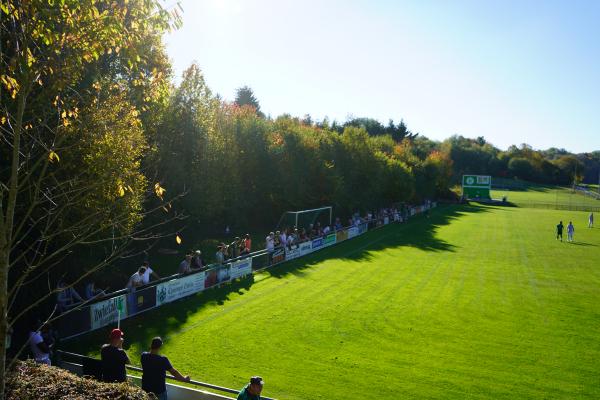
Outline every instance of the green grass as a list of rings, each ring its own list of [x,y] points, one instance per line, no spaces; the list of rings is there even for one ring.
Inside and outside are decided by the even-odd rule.
[[[436,209],[429,219],[419,217],[404,225],[392,225],[294,262],[283,264],[249,279],[168,305],[123,323],[128,351],[135,364],[153,336],[160,335],[167,340],[163,351],[181,372],[212,383],[239,389],[253,373],[265,377],[264,395],[281,399],[396,399],[403,398],[472,399],[600,399],[600,229],[586,229],[587,213],[507,207],[475,206],[449,206]],[[69,350],[96,355],[108,331],[103,330],[65,344]],[[576,227],[575,244],[556,242],[553,229],[559,219],[573,221]]]
[[[595,207],[600,207],[600,201],[577,192],[573,192],[570,188],[554,186],[530,186],[525,190],[504,190],[500,189],[491,191],[492,198],[497,199],[507,196],[507,200],[512,203],[521,206],[531,206],[536,204],[534,203],[561,206],[584,207],[588,206]]]

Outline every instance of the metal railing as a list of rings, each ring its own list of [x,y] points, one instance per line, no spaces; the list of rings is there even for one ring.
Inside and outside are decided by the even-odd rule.
[[[181,383],[181,382],[192,385],[197,387],[219,391],[224,393],[233,394],[237,395],[240,391],[233,389],[196,380],[182,381],[167,373],[166,377],[167,379]],[[61,357],[62,362],[64,357],[76,360],[82,364],[85,359],[92,360],[100,363],[100,360],[90,357],[75,353],[59,350],[55,352]],[[132,365],[126,365],[127,370],[132,371],[139,373],[143,373],[143,369],[139,367]],[[261,399],[266,400],[276,400],[268,397],[261,396]]]

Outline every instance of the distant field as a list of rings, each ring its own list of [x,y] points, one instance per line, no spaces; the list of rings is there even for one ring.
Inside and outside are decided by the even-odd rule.
[[[239,389],[251,374],[260,374],[266,379],[265,395],[281,399],[397,399],[401,398],[470,399],[600,399],[600,228],[586,229],[587,212],[483,206],[449,206],[436,209],[429,219],[419,217],[406,224],[389,226],[291,263],[287,263],[225,288],[211,290],[124,322],[128,352],[136,364],[154,334],[166,338],[165,352],[179,370],[200,380]],[[96,355],[107,331],[103,330],[65,344],[69,350]],[[571,244],[554,240],[554,227],[559,219],[575,221],[577,242]]]
[[[526,190],[514,189],[500,189],[492,190],[492,198],[499,199],[506,195],[508,201],[517,205],[527,207],[533,207],[540,204],[545,204],[549,209],[551,205],[561,206],[571,206],[585,212],[586,207],[600,208],[600,200],[584,195],[579,192],[575,192],[570,188],[551,186],[528,186]]]

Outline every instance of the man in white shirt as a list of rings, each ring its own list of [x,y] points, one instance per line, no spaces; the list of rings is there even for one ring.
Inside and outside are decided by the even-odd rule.
[[[287,235],[285,230],[283,230],[280,235],[280,243],[283,247],[284,246],[287,244]]]
[[[30,348],[35,360],[37,363],[51,365],[50,356],[50,350],[48,346],[44,341],[42,336],[39,330],[37,330],[39,327],[39,322],[32,323],[32,324],[28,339]]]
[[[143,286],[144,282],[144,276],[146,269],[144,266],[140,267],[138,271],[131,276],[127,284],[127,288],[134,289],[138,287]]]
[[[145,269],[145,273],[144,271],[142,282],[143,280],[143,285],[147,285],[150,281],[150,277],[151,275],[156,279],[160,279],[160,276],[150,268],[149,263],[148,261],[144,261],[142,265]]]
[[[266,237],[266,249],[268,252],[268,256],[269,264],[271,264],[272,260],[272,255],[274,251],[275,245],[274,237],[275,237],[273,232],[269,232],[271,233]]]

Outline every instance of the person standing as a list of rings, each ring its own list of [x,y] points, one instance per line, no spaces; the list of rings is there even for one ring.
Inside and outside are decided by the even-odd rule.
[[[144,273],[142,277],[142,284],[145,285],[149,284],[151,276],[152,276],[156,279],[160,279],[160,276],[152,269],[150,267],[149,261],[144,261],[141,266],[145,268],[145,269]]]
[[[149,353],[148,351],[141,354],[141,362],[143,371],[142,380],[142,389],[147,392],[155,394],[159,400],[167,400],[166,373],[168,370],[178,381],[189,382],[191,377],[182,375],[179,371],[174,368],[167,357],[159,354],[163,341],[159,336],[152,339]]]
[[[557,241],[559,238],[562,243],[562,235],[564,227],[564,226],[561,220],[558,225],[556,227],[556,237]]]
[[[191,263],[192,259],[192,255],[191,254],[187,254],[184,259],[179,265],[178,270],[178,274],[188,274],[192,272]]]
[[[571,221],[570,221],[567,227],[568,242],[573,242],[574,228],[574,227]]]
[[[101,349],[101,359],[103,379],[106,382],[126,382],[126,370],[125,365],[131,363],[127,354],[123,349],[124,335],[123,330],[117,329],[113,329],[109,336],[110,344],[104,344]]]
[[[33,354],[36,363],[51,365],[50,356],[50,348],[43,338],[40,328],[41,322],[37,321],[31,323],[28,341],[29,343],[30,349]]]
[[[264,383],[264,382],[260,376],[254,376],[250,378],[250,382],[240,391],[238,395],[237,400],[260,400],[260,396]]]
[[[588,219],[588,226],[589,228],[593,228],[594,218],[593,212],[591,212]]]

